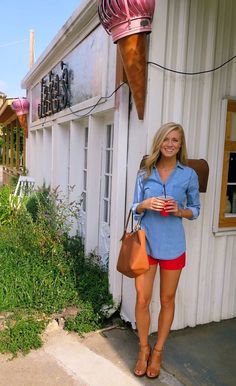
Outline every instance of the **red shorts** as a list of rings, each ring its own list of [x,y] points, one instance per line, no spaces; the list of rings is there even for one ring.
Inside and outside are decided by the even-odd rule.
[[[160,268],[168,270],[177,270],[182,269],[185,265],[186,256],[185,251],[182,255],[174,259],[170,260],[156,259],[149,255],[148,257],[150,266],[151,265],[157,265],[159,262]]]

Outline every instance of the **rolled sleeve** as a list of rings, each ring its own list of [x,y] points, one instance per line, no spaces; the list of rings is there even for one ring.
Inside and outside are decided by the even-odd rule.
[[[144,214],[144,212],[140,214],[139,215],[136,211],[137,207],[143,200],[143,173],[139,172],[136,179],[134,194],[133,203],[131,209],[135,220],[138,221],[141,219]]]
[[[190,209],[191,210],[193,214],[192,218],[190,218],[190,220],[194,220],[195,219],[199,216],[200,212],[200,201],[199,188],[199,184],[198,177],[195,171],[192,168],[192,172],[191,175],[187,192],[187,200],[186,209]]]

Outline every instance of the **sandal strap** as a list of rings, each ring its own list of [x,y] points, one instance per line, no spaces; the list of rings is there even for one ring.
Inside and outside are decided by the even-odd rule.
[[[147,369],[147,376],[150,378],[154,378],[158,377],[160,373],[161,359],[163,350],[160,350],[155,347],[154,346],[150,360],[150,362]],[[153,375],[150,375],[151,374]]]
[[[134,374],[138,376],[142,376],[145,375],[148,363],[148,360],[150,355],[151,349],[149,345],[140,345],[140,350],[139,350],[137,362],[134,370]]]
[[[164,349],[160,350],[155,347],[154,346],[153,351],[154,351],[158,354],[160,354],[161,355],[163,351],[163,350]]]
[[[140,345],[139,353],[138,355],[139,359],[143,358],[143,360],[147,360],[146,357],[150,357],[149,356],[151,349],[149,345],[142,345],[142,346]]]

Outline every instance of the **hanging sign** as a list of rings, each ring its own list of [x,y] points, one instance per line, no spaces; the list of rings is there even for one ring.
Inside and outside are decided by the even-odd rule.
[[[41,80],[41,84],[40,103],[38,106],[38,117],[41,118],[51,115],[63,110],[70,105],[69,98],[69,73],[65,63],[62,60],[60,64],[61,71],[62,71],[60,75],[52,71],[51,71]]]

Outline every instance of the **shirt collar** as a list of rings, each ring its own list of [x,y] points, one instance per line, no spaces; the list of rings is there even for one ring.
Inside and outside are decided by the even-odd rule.
[[[182,165],[178,159],[177,162],[176,166],[182,169],[184,169],[183,163]]]
[[[184,169],[184,165],[179,162],[181,161],[177,160],[176,165],[176,167],[179,167],[180,169]],[[156,168],[153,164],[153,169],[155,169]]]

